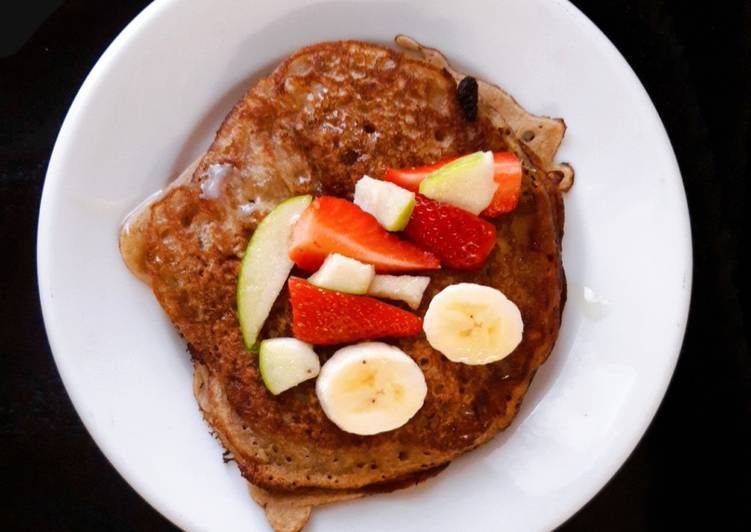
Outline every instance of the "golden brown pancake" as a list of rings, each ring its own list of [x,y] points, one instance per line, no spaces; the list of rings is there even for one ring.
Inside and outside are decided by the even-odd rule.
[[[564,213],[559,188],[570,186],[571,168],[551,162],[565,129],[562,122],[530,116],[497,88],[481,83],[477,118],[469,121],[457,99],[457,73],[450,70],[441,55],[405,40],[399,43],[422,52],[428,61],[370,44],[355,41],[322,43],[299,50],[247,92],[227,117],[190,180],[171,189],[151,206],[138,231],[143,240],[142,270],[165,311],[188,344],[195,366],[194,391],[205,417],[246,478],[256,487],[252,496],[266,508],[270,521],[276,530],[298,530],[308,518],[311,506],[409,485],[445,467],[453,458],[483,443],[511,423],[534,373],[550,353],[557,336],[566,292],[560,250]],[[498,362],[477,367],[453,363],[431,348],[423,335],[391,341],[421,365],[429,389],[423,407],[405,426],[369,437],[345,433],[327,419],[317,401],[313,380],[274,397],[260,379],[256,355],[245,350],[236,313],[236,283],[243,252],[256,225],[278,202],[297,194],[334,195],[351,199],[355,183],[364,173],[379,178],[387,167],[415,166],[479,150],[515,151],[525,161],[521,200],[515,210],[494,220],[498,242],[483,268],[473,273],[446,269],[430,273],[432,279],[418,312],[422,317],[433,295],[453,282],[474,282],[499,288],[520,308],[525,326],[523,341],[511,355]],[[287,291],[279,296],[261,334],[263,338],[292,336]],[[537,131],[526,143],[517,137],[526,127]],[[335,349],[317,349],[323,363]]]

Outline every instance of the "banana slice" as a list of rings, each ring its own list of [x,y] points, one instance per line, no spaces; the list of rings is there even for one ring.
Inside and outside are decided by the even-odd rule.
[[[363,263],[354,259],[334,253],[327,256],[319,270],[308,278],[308,282],[318,287],[341,292],[355,294],[365,294],[368,290],[375,275],[375,269],[373,265]]]
[[[360,435],[370,435],[395,429],[405,424],[423,405],[427,391],[424,375],[413,359],[397,348],[381,342],[367,342],[341,348],[322,366],[316,385],[317,396],[326,416],[344,431]]]
[[[470,283],[461,283],[447,286],[432,299],[424,318],[423,329],[431,346],[442,353],[451,361],[474,365],[486,364],[503,359],[513,351],[522,340],[523,326],[521,314],[517,306],[500,291],[491,287]]]

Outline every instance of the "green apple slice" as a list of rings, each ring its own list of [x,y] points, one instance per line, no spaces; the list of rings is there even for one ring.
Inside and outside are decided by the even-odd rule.
[[[377,219],[380,225],[389,231],[401,231],[406,227],[415,206],[415,194],[392,183],[375,179],[365,175],[356,183],[354,195],[354,203]]]
[[[334,253],[327,256],[323,264],[317,272],[308,278],[308,282],[318,287],[352,294],[366,294],[375,274],[375,269],[373,265],[365,264],[349,257]]]
[[[368,290],[368,295],[388,299],[404,301],[413,309],[417,309],[420,305],[425,290],[430,282],[430,278],[426,276],[392,275],[375,275]]]
[[[420,183],[419,192],[429,198],[456,206],[477,215],[485,209],[491,202],[498,186],[494,178],[493,153],[488,152],[476,152],[459,158],[443,166],[429,175]]]
[[[288,258],[288,243],[294,222],[312,201],[312,196],[306,195],[291,198],[277,205],[261,222],[256,229],[245,251],[240,270],[237,289],[237,298],[238,316],[245,344],[249,350],[256,343],[257,337],[276,299],[283,288],[294,263]]]
[[[320,362],[311,345],[294,338],[275,338],[261,341],[259,352],[259,367],[262,379],[267,388],[272,394],[277,395],[297,385],[306,380],[316,377],[320,370]]]

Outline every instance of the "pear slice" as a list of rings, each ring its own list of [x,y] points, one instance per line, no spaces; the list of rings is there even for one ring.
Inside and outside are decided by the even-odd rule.
[[[269,391],[276,395],[318,375],[320,370],[320,362],[311,345],[296,339],[287,337],[263,340],[260,344],[259,355],[259,369],[264,383]]]
[[[430,282],[430,278],[426,276],[392,275],[375,275],[368,289],[368,295],[388,299],[404,301],[411,308],[416,310],[420,305],[425,290]]]
[[[419,192],[430,199],[453,205],[477,215],[481,213],[491,202],[498,186],[494,178],[493,154],[489,151],[473,153],[459,158],[441,167],[426,177],[419,186]]]
[[[257,341],[257,337],[275,301],[282,289],[294,264],[288,255],[288,245],[293,225],[296,220],[312,201],[312,196],[306,195],[291,198],[279,204],[261,221],[249,242],[242,261],[237,286],[237,298],[238,316],[245,344],[248,349],[252,348]]]
[[[375,275],[375,269],[373,265],[366,264],[348,257],[335,253],[327,256],[320,269],[308,279],[310,283],[321,288],[359,295],[367,293],[369,287]]]
[[[406,227],[415,206],[415,194],[390,182],[378,180],[365,175],[356,183],[354,195],[354,203],[377,219],[380,225],[389,231],[401,231]]]

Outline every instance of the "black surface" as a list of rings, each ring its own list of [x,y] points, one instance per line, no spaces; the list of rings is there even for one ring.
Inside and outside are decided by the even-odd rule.
[[[690,205],[695,247],[694,291],[688,331],[675,377],[653,424],[629,460],[603,491],[565,525],[562,530],[658,530],[689,525],[710,526],[712,530],[751,529],[751,361],[743,324],[748,314],[749,234],[740,230],[747,202],[749,127],[751,4],[748,0],[691,4],[680,0],[575,1],[617,46],[640,77],[664,121],[679,160]],[[97,450],[73,410],[51,358],[40,313],[35,270],[35,238],[38,205],[49,155],[66,111],[82,81],[104,49],[147,2],[76,0],[63,2],[49,17],[24,17],[12,12],[17,2],[4,2],[0,12],[0,262],[0,466],[5,494],[0,505],[0,530],[167,530],[173,528],[131,490]],[[36,11],[49,12],[62,2],[39,2]]]

